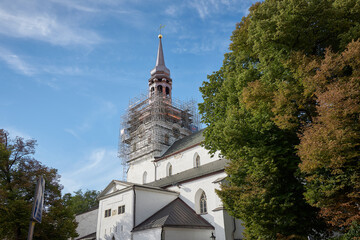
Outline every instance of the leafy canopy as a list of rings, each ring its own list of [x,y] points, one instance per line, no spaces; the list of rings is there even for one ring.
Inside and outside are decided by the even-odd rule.
[[[321,113],[320,109],[319,82],[314,82],[314,78],[319,70],[319,63],[326,60],[327,47],[335,53],[343,52],[352,39],[357,39],[360,35],[360,3],[355,0],[266,0],[251,7],[250,12],[236,27],[231,38],[230,52],[226,54],[221,68],[210,76],[200,89],[204,102],[199,104],[202,120],[207,126],[205,133],[205,146],[213,153],[220,149],[222,155],[231,160],[226,170],[229,175],[227,184],[218,192],[230,214],[243,220],[247,239],[270,239],[293,238],[304,239],[310,235],[316,236],[324,232],[323,220],[318,217],[325,217],[323,206],[312,199],[309,191],[317,191],[316,188],[309,189],[309,176],[305,178],[304,173],[310,175],[302,166],[306,160],[301,154],[302,135]],[[343,89],[340,81],[336,86]],[[313,149],[318,145],[312,143]],[[357,119],[351,123],[359,123]],[[351,166],[351,171],[357,171]]]
[[[14,139],[10,138],[8,132],[0,128],[0,228],[0,239],[26,239],[37,178],[42,175],[45,179],[44,208],[43,215],[41,224],[36,224],[35,228],[34,239],[66,239],[77,236],[75,229],[77,225],[74,213],[65,203],[61,196],[61,190],[62,186],[59,183],[59,176],[56,169],[46,167],[32,157],[35,152],[36,140],[25,140],[19,136]]]

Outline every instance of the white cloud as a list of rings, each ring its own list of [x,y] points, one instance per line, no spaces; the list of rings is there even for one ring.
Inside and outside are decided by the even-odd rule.
[[[67,0],[52,0],[50,1],[61,5],[62,5],[66,7],[80,11],[89,12],[97,12],[100,10],[95,8],[94,8],[80,4],[80,2],[79,1]]]
[[[23,74],[29,76],[33,75],[35,73],[35,69],[23,60],[17,55],[13,53],[6,49],[0,47],[0,59],[5,62],[8,66],[14,70]]]
[[[7,11],[3,8],[0,8],[0,34],[12,37],[21,38],[28,38],[47,42],[56,45],[66,46],[74,44],[77,45],[91,45],[99,43],[103,40],[96,32],[84,29],[68,23],[62,22],[54,15],[49,12],[45,13],[33,11],[21,11],[9,9]]]
[[[3,128],[3,129],[9,132],[11,138],[20,137],[24,138],[25,140],[32,139],[33,139],[30,135],[25,132],[14,127],[8,126],[6,127]]]
[[[73,130],[71,129],[66,128],[65,130],[64,128],[64,131],[70,134],[75,137],[75,138],[80,139],[79,135]]]
[[[181,10],[181,7],[178,7],[174,5],[170,5],[170,6],[166,8],[165,13],[166,14],[173,17],[178,16]]]
[[[88,154],[81,160],[76,165],[77,170],[72,170],[68,172],[63,173],[61,178],[61,182],[64,186],[64,192],[72,192],[81,189],[91,189],[100,190],[104,188],[111,180],[116,179],[122,179],[122,167],[121,162],[119,158],[117,158],[117,153],[116,149],[110,148],[102,147],[93,150]]]

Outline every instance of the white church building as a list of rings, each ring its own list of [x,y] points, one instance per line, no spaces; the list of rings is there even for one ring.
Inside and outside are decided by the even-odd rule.
[[[170,76],[170,71],[165,65],[162,43],[162,35],[159,35],[159,44],[155,68],[151,71],[151,75],[148,81],[148,94],[131,103],[122,124],[120,144],[120,152],[127,165],[127,181],[112,180],[98,196],[99,202],[98,208],[79,215],[76,218],[79,223],[77,230],[79,234],[78,239],[115,240],[189,240],[193,239],[200,240],[210,239],[225,240],[243,239],[243,228],[240,220],[235,219],[227,213],[215,191],[226,177],[224,170],[228,160],[221,158],[217,153],[213,158],[202,145],[204,139],[202,130],[198,131],[194,119],[194,113],[188,105],[176,102],[172,97],[172,80]]]

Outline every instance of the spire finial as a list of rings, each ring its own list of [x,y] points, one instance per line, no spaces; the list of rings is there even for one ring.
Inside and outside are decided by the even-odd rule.
[[[161,29],[165,27],[165,25],[160,24],[159,31],[159,33],[158,38],[161,39],[162,38]]]

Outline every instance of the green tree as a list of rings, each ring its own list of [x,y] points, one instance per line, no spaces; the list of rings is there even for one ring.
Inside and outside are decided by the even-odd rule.
[[[66,206],[61,196],[61,186],[59,183],[59,176],[56,169],[49,168],[36,161],[32,156],[35,152],[36,140],[25,140],[19,136],[14,139],[10,138],[8,132],[0,128],[0,228],[0,239],[25,239],[27,235],[29,222],[37,178],[42,175],[46,182],[44,197],[44,208],[42,223],[36,224],[34,236],[34,239],[66,239],[77,235],[75,230],[77,225],[75,221],[75,217],[72,209]]]
[[[310,206],[304,197],[306,183],[299,169],[301,160],[297,153],[297,148],[300,142],[299,135],[307,124],[310,124],[317,115],[316,89],[310,80],[317,71],[316,64],[324,58],[326,48],[331,46],[334,52],[343,51],[348,42],[359,37],[360,15],[360,3],[355,0],[266,0],[251,7],[250,12],[236,27],[231,38],[230,52],[226,54],[221,69],[209,76],[200,89],[204,100],[199,106],[203,121],[207,126],[205,133],[205,146],[213,153],[220,149],[222,155],[231,160],[226,170],[229,175],[227,184],[218,192],[230,214],[244,221],[247,239],[305,238],[309,235],[316,235],[324,229],[323,221],[319,217],[319,209],[315,206]]]
[[[97,197],[99,193],[99,191],[93,190],[87,190],[83,193],[81,189],[79,190],[74,192],[74,196],[69,193],[65,194],[64,197],[65,200],[67,205],[71,207],[75,213],[75,214],[79,214],[87,211],[98,206],[99,201],[98,203]]]

